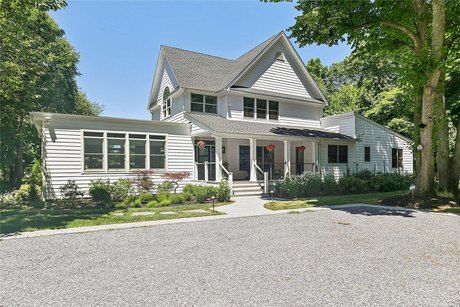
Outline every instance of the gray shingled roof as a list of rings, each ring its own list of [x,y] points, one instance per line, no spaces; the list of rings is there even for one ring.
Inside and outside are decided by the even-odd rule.
[[[184,116],[194,124],[204,129],[216,132],[242,134],[274,136],[282,137],[284,136],[313,138],[343,140],[354,140],[352,137],[320,128],[310,129],[269,123],[235,120],[231,120],[215,115],[199,113],[186,113]]]
[[[223,89],[248,65],[280,34],[273,36],[259,45],[235,60],[228,59],[204,54],[168,46],[161,46],[166,58],[171,66],[180,87],[213,91],[219,91]]]

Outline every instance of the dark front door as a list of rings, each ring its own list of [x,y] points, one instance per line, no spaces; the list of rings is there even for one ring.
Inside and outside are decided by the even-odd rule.
[[[296,174],[299,175],[303,173],[304,171],[304,151],[296,147]]]
[[[239,146],[239,170],[242,171],[246,171],[247,173],[247,178],[244,179],[247,180],[250,178],[250,147],[248,146]]]
[[[198,180],[205,180],[205,162],[208,162],[208,181],[215,181],[215,147],[213,141],[206,141],[206,144],[204,148],[200,148],[195,144],[195,161],[199,164],[197,165],[198,175]]]

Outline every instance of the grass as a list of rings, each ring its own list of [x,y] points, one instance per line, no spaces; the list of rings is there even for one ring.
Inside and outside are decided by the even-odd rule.
[[[402,195],[406,195],[408,191],[397,191],[395,192],[385,192],[379,193],[359,194],[339,195],[331,196],[323,196],[312,198],[302,199],[298,199],[282,201],[273,201],[265,204],[264,207],[271,210],[284,210],[304,208],[308,208],[320,206],[326,206],[355,203],[377,204],[383,199],[389,197]]]
[[[197,204],[195,205],[172,206],[156,208],[130,208],[125,210],[109,209],[8,209],[0,210],[0,234],[5,234],[46,229],[58,229],[102,225],[138,222],[159,220],[206,216],[223,214],[212,210],[212,204]],[[153,212],[156,214],[148,215],[131,215],[135,212]],[[202,209],[208,212],[186,212],[186,210]],[[158,212],[175,212],[175,214],[161,214]]]

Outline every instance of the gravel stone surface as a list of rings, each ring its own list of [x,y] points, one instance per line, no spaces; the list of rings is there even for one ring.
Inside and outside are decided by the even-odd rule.
[[[357,207],[292,214],[285,214],[174,224],[151,227],[0,241],[0,306],[266,306],[460,306],[460,216],[430,213],[387,211]]]

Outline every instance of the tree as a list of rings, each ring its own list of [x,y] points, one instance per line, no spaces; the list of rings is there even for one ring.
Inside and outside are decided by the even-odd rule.
[[[446,24],[448,29],[459,29],[460,1],[434,0],[430,1],[418,0],[409,1],[367,0],[344,1],[336,0],[300,0],[295,8],[303,13],[296,18],[295,24],[290,29],[300,46],[313,43],[331,45],[346,41],[352,46],[354,54],[377,55],[394,59],[399,64],[398,73],[410,84],[414,99],[414,108],[415,148],[422,148],[419,151],[415,150],[416,194],[420,197],[431,195],[434,191],[434,160],[433,133],[436,96],[446,60],[445,53],[446,48],[454,46],[458,40],[458,36],[446,42]]]
[[[87,97],[86,93],[80,90],[79,89],[75,98],[75,110],[72,112],[75,114],[90,116],[97,116],[101,114],[104,110],[104,106],[95,102],[89,100]]]
[[[79,55],[64,37],[64,33],[46,12],[50,10],[56,10],[65,6],[67,2],[59,0],[3,0],[0,4],[0,68],[0,126],[1,130],[0,141],[1,153],[0,157],[1,171],[5,179],[13,186],[18,186],[21,182],[24,172],[24,165],[32,162],[35,158],[39,158],[40,150],[40,141],[34,128],[29,119],[29,111],[42,111],[66,113],[75,113],[84,112],[89,115],[96,115],[101,111],[97,106],[91,107],[92,103],[88,101],[84,95],[79,94],[75,78],[78,74],[77,66]]]

